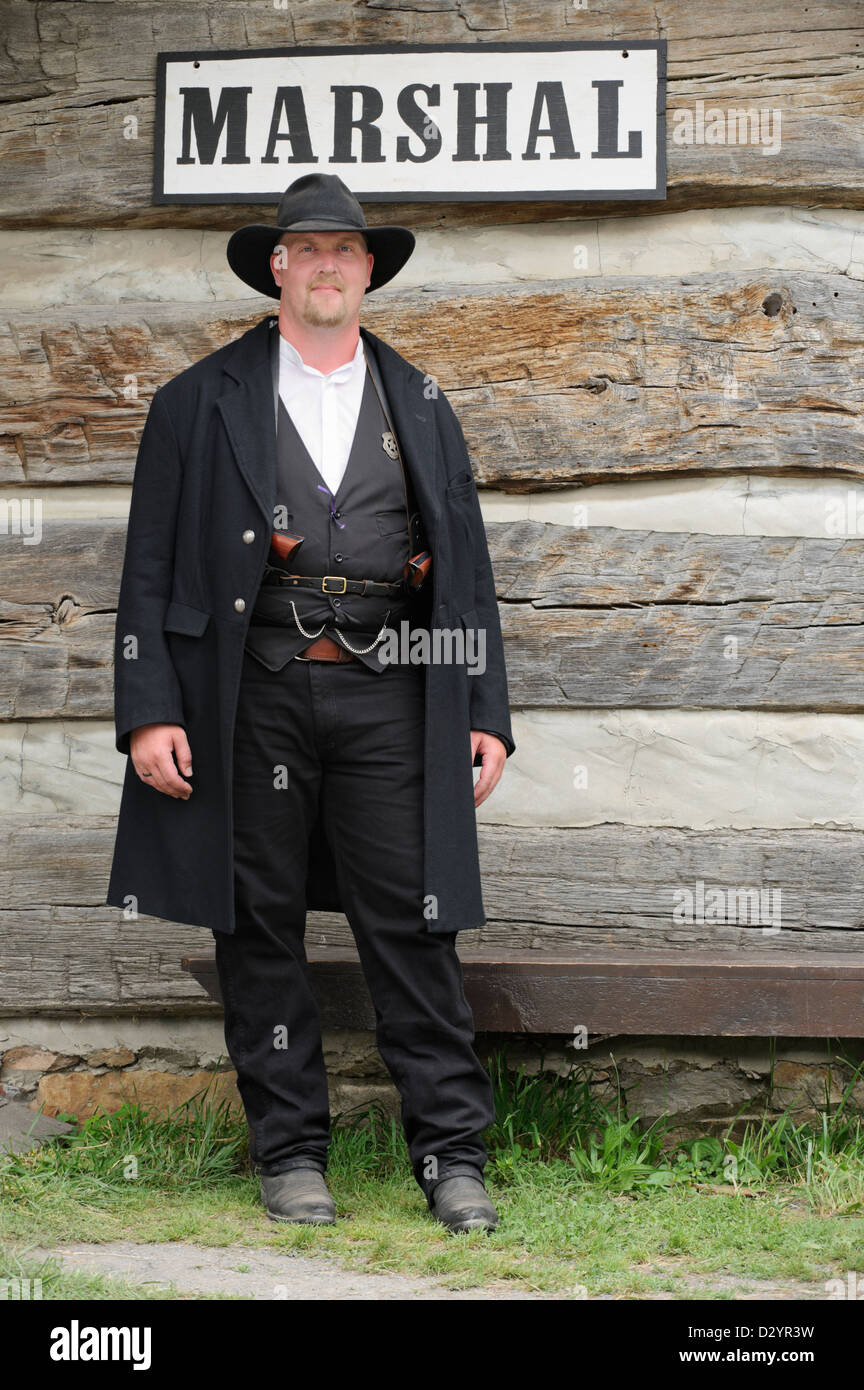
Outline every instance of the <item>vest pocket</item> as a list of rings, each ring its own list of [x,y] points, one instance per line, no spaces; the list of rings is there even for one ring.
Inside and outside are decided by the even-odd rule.
[[[376,513],[376,520],[379,533],[382,537],[395,534],[405,530],[407,526],[406,516],[404,510],[389,510]]]

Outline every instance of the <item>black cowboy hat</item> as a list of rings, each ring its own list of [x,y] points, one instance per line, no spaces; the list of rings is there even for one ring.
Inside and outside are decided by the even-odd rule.
[[[360,203],[338,175],[314,173],[296,179],[285,192],[277,209],[277,225],[252,224],[236,230],[230,238],[227,247],[227,260],[235,274],[255,290],[276,299],[280,299],[281,291],[273,278],[270,261],[274,246],[284,232],[323,231],[356,231],[364,236],[374,260],[368,292],[377,288],[393,278],[407,261],[414,250],[415,236],[409,229],[397,226],[368,227]]]

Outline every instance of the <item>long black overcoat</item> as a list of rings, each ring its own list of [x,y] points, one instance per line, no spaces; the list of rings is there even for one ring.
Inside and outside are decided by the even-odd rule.
[[[270,316],[233,341],[193,365],[155,391],[143,430],[135,470],[116,625],[114,661],[116,749],[128,756],[130,731],[144,723],[165,722],[184,725],[193,755],[190,799],[174,799],[147,785],[127,760],[106,903],[120,908],[231,934],[235,929],[232,847],[232,762],[235,719],[247,628],[269,550],[276,497],[276,442],[268,341]],[[438,627],[484,629],[486,669],[471,675],[465,662],[435,662],[426,668],[424,885],[428,931],[447,932],[480,926],[486,921],[481,892],[469,730],[495,731],[514,752],[501,630],[484,524],[462,430],[448,401],[435,383],[374,334],[360,327],[366,350],[374,353],[433,555],[430,618]],[[330,849],[318,824],[311,838],[306,887],[309,908],[342,911]]]

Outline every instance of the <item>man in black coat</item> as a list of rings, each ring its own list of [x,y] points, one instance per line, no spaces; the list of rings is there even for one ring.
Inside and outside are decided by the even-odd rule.
[[[493,789],[514,746],[494,585],[476,491],[459,425],[435,384],[358,324],[363,294],[392,278],[410,256],[415,238],[403,227],[367,227],[359,204],[338,176],[313,174],[295,181],[281,200],[276,225],[242,228],[228,242],[229,264],[248,285],[281,301],[279,313],[170,381],[154,395],[136,466],[115,644],[116,745],[129,756],[107,902],[211,928],[225,1012],[225,1035],[250,1129],[250,1149],[268,1216],[283,1221],[332,1223],[336,1214],[324,1177],[330,1140],[327,1080],[304,946],[307,907],[341,908],[348,916],[376,1012],[378,1048],[400,1093],[411,1167],[433,1213],[449,1230],[494,1229],[498,1217],[482,1183],[487,1154],[480,1134],[494,1119],[491,1083],[477,1056],[454,936],[483,918],[473,810]],[[239,523],[264,517],[264,531]]]

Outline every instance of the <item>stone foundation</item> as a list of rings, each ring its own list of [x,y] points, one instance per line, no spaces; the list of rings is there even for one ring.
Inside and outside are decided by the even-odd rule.
[[[796,1121],[815,1121],[826,1107],[835,1109],[864,1059],[864,1040],[824,1042],[811,1039],[589,1037],[586,1049],[574,1050],[571,1038],[481,1034],[475,1048],[483,1060],[505,1046],[510,1067],[535,1074],[541,1067],[562,1074],[572,1067],[585,1068],[599,1099],[613,1104],[620,1084],[630,1109],[648,1122],[665,1115],[675,1122],[674,1139],[692,1133],[721,1133],[738,1115],[738,1132],[746,1119],[790,1109]],[[78,1020],[15,1017],[0,1020],[0,1091],[48,1115],[91,1116],[98,1108],[111,1112],[128,1100],[164,1114],[210,1088],[210,1099],[242,1114],[235,1073],[225,1053],[220,1019],[94,1018]],[[333,1030],[324,1033],[324,1054],[329,1077],[331,1113],[336,1117],[375,1101],[397,1118],[401,1100],[380,1059],[372,1032]],[[864,1110],[864,1079],[858,1079],[850,1092],[850,1104]]]

